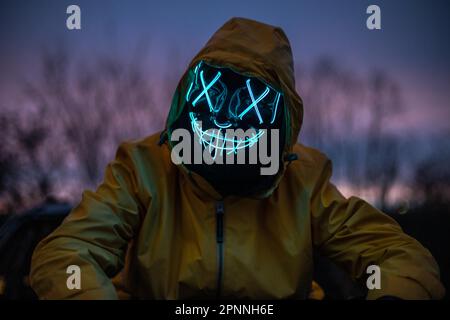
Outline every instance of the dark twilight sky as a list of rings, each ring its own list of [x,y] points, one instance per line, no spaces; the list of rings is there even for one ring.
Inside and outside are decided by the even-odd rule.
[[[410,1],[400,0],[390,1],[340,0],[246,1],[238,0],[216,1],[160,1],[54,0],[27,1],[19,0],[8,1],[1,0],[0,7],[0,106],[10,103],[18,78],[34,74],[41,50],[59,41],[69,44],[71,49],[85,55],[95,51],[116,51],[124,55],[131,54],[131,47],[140,41],[148,41],[151,49],[148,61],[150,68],[162,75],[170,65],[167,61],[169,51],[179,52],[177,57],[182,64],[189,61],[218,27],[231,17],[238,16],[247,17],[283,27],[292,44],[296,64],[307,67],[323,55],[332,57],[350,69],[363,73],[375,68],[386,70],[402,86],[406,107],[398,121],[399,130],[434,133],[450,131],[450,43],[449,39],[450,21],[450,1],[426,0]],[[71,3],[81,6],[82,30],[70,31],[65,28],[66,9]],[[366,7],[372,3],[381,7],[382,30],[370,31],[366,28]]]

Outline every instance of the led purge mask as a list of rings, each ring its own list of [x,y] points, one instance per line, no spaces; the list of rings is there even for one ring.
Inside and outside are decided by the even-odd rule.
[[[193,72],[185,97],[185,106],[182,113],[175,126],[188,129],[193,135],[192,146],[193,150],[207,150],[214,160],[217,156],[230,157],[245,152],[245,158],[250,159],[250,149],[264,147],[273,156],[277,157],[277,163],[281,163],[281,155],[284,147],[283,98],[281,93],[257,78],[242,75],[227,68],[220,68],[211,66],[201,61],[191,72]],[[263,165],[259,158],[255,161],[243,164],[237,161],[231,164],[227,162],[221,163],[200,164],[196,163],[185,164],[188,169],[201,175],[213,185],[218,191],[224,195],[234,194],[243,195],[254,193],[269,187],[275,178],[275,173],[268,176],[262,175],[260,170]],[[273,129],[277,129],[277,142],[273,143]],[[242,135],[234,134],[237,132],[246,133]]]
[[[242,76],[229,69],[212,67],[204,63],[199,63],[194,69],[195,76],[189,87],[186,98],[192,129],[198,136],[203,144],[216,151],[236,152],[240,149],[253,146],[264,133],[263,129],[279,128],[279,109],[281,94],[256,78]],[[245,130],[252,129],[253,135],[244,139],[231,139],[226,137],[226,132],[228,128]],[[201,129],[198,122],[202,124]]]

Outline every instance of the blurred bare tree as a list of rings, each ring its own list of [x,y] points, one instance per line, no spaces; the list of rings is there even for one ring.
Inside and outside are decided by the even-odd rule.
[[[414,180],[416,192],[422,197],[422,202],[426,205],[436,205],[434,206],[450,205],[450,147],[450,131],[442,138],[443,142],[441,143],[436,143],[436,146],[432,149],[434,150],[429,156],[419,163],[415,171]],[[446,146],[443,149],[442,146]]]
[[[122,141],[139,138],[151,133],[162,126],[161,117],[155,119],[154,115],[157,109],[154,105],[150,74],[141,61],[146,53],[140,46],[129,60],[111,55],[95,55],[79,60],[70,51],[62,46],[43,53],[40,67],[39,78],[25,79],[23,85],[23,92],[26,106],[13,114],[2,112],[1,125],[2,135],[8,137],[8,144],[1,145],[0,165],[0,185],[3,197],[16,211],[37,199],[43,199],[54,191],[58,181],[69,182],[76,180],[80,188],[93,187],[99,182],[105,166],[113,157],[118,144]],[[22,200],[27,199],[28,204]]]
[[[148,76],[144,74],[139,62],[135,60],[128,64],[119,59],[111,57],[98,57],[94,62],[82,61],[74,67],[73,60],[64,49],[60,49],[54,52],[46,53],[43,58],[42,69],[43,78],[34,84],[27,83],[27,93],[32,101],[38,102],[41,117],[49,120],[47,124],[54,133],[53,140],[59,140],[59,147],[64,149],[75,158],[80,167],[86,181],[91,185],[99,181],[106,159],[112,159],[112,150],[120,140],[136,138],[144,134],[151,122],[151,109],[152,99]]]
[[[0,145],[0,192],[3,210],[7,211],[11,210],[11,205],[14,203],[22,203],[22,197],[20,192],[17,187],[17,184],[13,183],[16,179],[18,174],[17,151],[12,141],[14,140],[13,133],[13,128],[10,114],[2,114],[0,117],[0,128],[2,133],[3,141]]]
[[[368,90],[370,111],[371,115],[368,127],[366,162],[366,177],[369,184],[373,184],[377,186],[376,193],[376,197],[381,208],[386,208],[388,192],[395,182],[399,171],[398,147],[398,143],[395,137],[384,131],[383,124],[391,117],[396,115],[402,108],[399,88],[387,75],[382,72],[374,72],[370,78]]]
[[[384,125],[388,118],[398,113],[401,108],[400,88],[386,73],[376,71],[367,77],[360,76],[336,63],[332,58],[321,58],[312,68],[310,72],[299,72],[299,90],[304,100],[305,106],[305,120],[301,140],[327,153],[333,160],[335,171],[335,176],[341,184],[346,182],[356,190],[364,188],[371,191],[372,197],[381,208],[386,206],[388,193],[396,181],[399,164],[396,137],[386,131]]]

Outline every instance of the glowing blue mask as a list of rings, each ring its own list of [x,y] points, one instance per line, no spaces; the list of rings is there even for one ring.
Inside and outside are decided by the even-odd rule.
[[[193,76],[185,97],[192,130],[198,137],[200,142],[206,147],[213,148],[217,151],[231,153],[243,148],[252,147],[264,133],[263,129],[280,128],[281,119],[279,107],[282,94],[257,78],[244,76],[226,68],[217,68],[201,62],[192,70]],[[236,140],[227,138],[225,129],[240,129],[244,130],[253,129],[255,133],[248,137]]]

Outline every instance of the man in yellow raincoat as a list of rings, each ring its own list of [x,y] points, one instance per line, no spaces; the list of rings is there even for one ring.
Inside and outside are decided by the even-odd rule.
[[[330,258],[347,271],[354,280],[364,280],[369,265],[379,266],[381,278],[380,288],[368,291],[368,299],[392,296],[404,299],[438,299],[443,297],[444,289],[440,283],[438,266],[430,253],[420,243],[403,233],[395,221],[357,197],[345,198],[330,181],[332,170],[331,162],[323,153],[296,142],[303,119],[303,104],[295,89],[293,62],[289,41],[280,28],[246,19],[232,18],[217,31],[192,61],[177,87],[164,131],[141,140],[121,144],[113,161],[107,166],[104,180],[95,192],[85,191],[81,201],[60,226],[37,246],[32,259],[31,285],[40,298],[115,299],[117,294],[111,278],[123,270],[126,290],[135,298],[172,299],[217,297],[263,299],[305,299],[310,294],[313,269],[312,250],[317,250]],[[280,165],[275,174],[257,177],[253,166],[187,165],[174,163],[173,151],[176,147],[173,137],[176,129],[185,128],[196,134],[205,150],[216,140],[215,153],[226,151],[227,137],[206,140],[207,134],[221,131],[244,122],[250,129],[277,129],[279,133]],[[70,289],[67,285],[67,268],[71,265],[79,266],[81,278],[80,289]],[[233,152],[243,143],[248,150],[259,137],[252,136],[231,145]],[[197,127],[197,120],[215,123],[217,131],[208,131]],[[236,168],[235,173],[219,168]],[[227,112],[219,118],[222,109]]]

